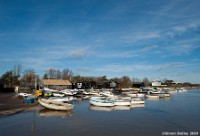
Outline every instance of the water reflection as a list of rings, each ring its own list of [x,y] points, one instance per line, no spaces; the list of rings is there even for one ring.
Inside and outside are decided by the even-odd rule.
[[[39,116],[42,117],[70,117],[74,114],[73,113],[70,109],[70,111],[58,111],[46,109],[42,109],[44,110],[39,110]]]
[[[130,110],[131,109],[130,106],[114,106],[114,110]]]
[[[145,104],[138,104],[136,105],[137,104],[129,106],[132,108],[141,108],[145,107]]]
[[[104,111],[109,112],[114,110],[114,108],[112,107],[103,107],[91,105],[89,106],[89,110],[98,111]]]
[[[119,110],[131,110],[133,108],[141,108],[146,106],[143,104],[134,104],[136,105],[126,106],[121,106],[107,107],[103,107],[91,105],[89,106],[89,110],[97,111],[101,111],[108,112]]]
[[[196,91],[191,90],[186,93],[178,93],[171,96],[169,100],[161,99],[153,101],[145,99],[145,104],[140,105],[136,105],[115,107],[99,107],[91,105],[88,100],[74,101],[75,108],[71,112],[55,111],[47,110],[47,109],[34,112],[24,112],[10,116],[5,116],[0,118],[0,126],[1,135],[9,136],[13,136],[13,134],[22,136],[25,135],[43,135],[41,136],[49,135],[70,136],[78,136],[82,135],[91,136],[124,136],[122,135],[131,136],[161,136],[163,132],[178,132],[176,131],[184,132],[195,131],[200,132],[199,125],[200,127],[200,119],[199,115],[200,109],[200,90]],[[63,119],[62,117],[67,117],[67,119]]]

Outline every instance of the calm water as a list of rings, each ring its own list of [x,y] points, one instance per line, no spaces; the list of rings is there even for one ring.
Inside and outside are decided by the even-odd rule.
[[[72,112],[60,112],[45,110],[31,112],[27,112],[5,117],[0,117],[0,135],[5,136],[12,136],[10,135],[24,136],[30,135],[43,136],[101,136],[158,136],[162,135],[162,132],[188,132],[192,131],[200,133],[200,90],[191,90],[185,93],[177,93],[172,95],[169,99],[151,100],[146,100],[145,107],[140,107],[128,109],[126,106],[124,110],[111,109],[107,108],[99,108],[94,106],[90,106],[89,101],[87,100],[74,102],[75,107]]]

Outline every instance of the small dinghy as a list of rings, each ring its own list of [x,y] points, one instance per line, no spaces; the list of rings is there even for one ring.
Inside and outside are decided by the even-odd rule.
[[[159,99],[159,96],[155,95],[146,95],[146,98],[151,99]]]
[[[44,99],[38,99],[38,100],[41,106],[42,105],[44,107],[49,108],[47,109],[58,110],[72,110],[73,109],[73,105],[66,103],[55,101]]]
[[[114,102],[109,100],[90,100],[90,104],[97,106],[108,107],[110,107],[114,106]]]

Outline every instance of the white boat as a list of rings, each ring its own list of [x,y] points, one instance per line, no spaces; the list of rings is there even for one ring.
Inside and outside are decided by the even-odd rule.
[[[112,100],[108,100],[104,97],[91,97],[90,100],[90,104],[97,106],[106,106],[107,107],[114,106],[114,101]]]
[[[138,92],[137,97],[145,97],[145,94],[141,93],[139,93]]]
[[[187,92],[187,90],[183,88],[179,88],[178,90],[177,88],[177,92]]]
[[[159,99],[159,96],[155,95],[150,95],[148,94],[144,97],[151,99]]]
[[[144,101],[140,98],[132,98],[131,101],[131,105],[134,104],[144,104],[146,102]]]
[[[146,95],[139,93],[130,93],[128,94],[127,95],[127,96],[134,97],[144,97]]]
[[[48,100],[50,100],[60,102],[68,102],[74,100],[75,98],[74,99],[71,95],[71,97],[49,97]]]
[[[73,109],[73,105],[66,103],[54,101],[45,99],[38,99],[38,100],[41,106],[42,105],[44,107],[49,108],[47,109],[58,110],[66,110],[64,111],[68,110],[72,110]]]
[[[130,106],[131,104],[130,100],[114,100],[114,105],[117,106]]]
[[[150,93],[150,94],[159,96],[160,98],[169,97],[170,97],[170,94],[163,91],[153,91],[151,92]]]
[[[131,105],[138,104],[144,104],[146,102],[142,100],[132,100],[131,103]]]
[[[107,97],[91,97],[90,99],[90,103],[97,106],[130,106],[131,104],[131,98],[129,97],[123,97],[125,98],[121,97],[111,97],[113,98]]]
[[[99,93],[99,91],[90,91],[90,95],[101,96]]]
[[[100,92],[100,94],[108,97],[115,97],[115,96],[112,92],[108,91],[102,91],[104,92]]]
[[[53,96],[58,97],[64,97],[66,95],[64,93],[58,92],[52,92]]]
[[[90,95],[90,92],[83,91],[83,95]]]
[[[174,88],[163,88],[162,90],[167,93],[172,94],[178,93],[176,92],[178,91]]]
[[[90,101],[90,104],[97,106],[104,106],[102,107],[106,106],[104,107],[110,107],[114,106],[114,103],[110,101]]]
[[[27,97],[32,95],[33,94],[23,93],[19,93],[18,96]]]
[[[59,92],[61,91],[53,89],[46,87],[44,87],[43,90],[49,92]]]
[[[114,101],[114,105],[117,106],[130,106],[131,105],[130,101],[131,103],[131,97],[121,97],[115,96],[117,97],[112,97],[107,99]]]
[[[78,92],[78,90],[76,89],[64,89],[66,90],[62,90],[61,92],[67,95],[72,96],[77,94]]]
[[[91,99],[89,100],[106,100],[108,98],[106,97],[94,96],[89,98]]]
[[[126,94],[128,96],[133,97],[137,97],[137,93],[127,92],[122,94]]]
[[[177,90],[169,90],[171,91],[167,91],[167,93],[172,94],[178,93],[177,92]]]

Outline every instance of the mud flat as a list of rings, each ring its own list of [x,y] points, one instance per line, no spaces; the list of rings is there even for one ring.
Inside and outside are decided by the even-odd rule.
[[[16,114],[22,112],[27,112],[29,111],[42,109],[44,107],[42,107],[37,103],[39,102],[31,103],[32,104],[24,103],[22,101],[23,99],[18,97],[15,92],[14,94],[13,92],[11,93],[0,93],[0,116],[5,115],[11,115]]]

